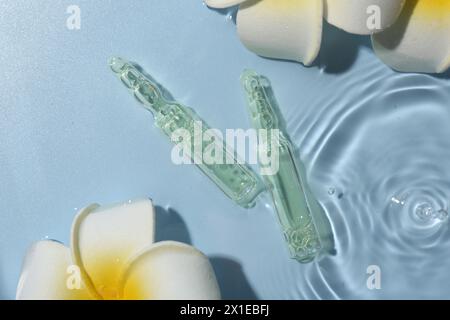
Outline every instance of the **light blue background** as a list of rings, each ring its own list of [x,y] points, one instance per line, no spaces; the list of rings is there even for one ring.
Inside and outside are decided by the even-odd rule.
[[[167,235],[160,231],[162,239],[180,237],[188,240],[216,260],[223,276],[236,278],[233,290],[225,295],[253,296],[243,277],[270,257],[270,251],[285,251],[283,242],[270,211],[253,210],[248,212],[236,206],[219,191],[194,167],[178,167],[172,164],[170,157],[171,145],[153,125],[153,118],[140,107],[109,70],[106,60],[113,55],[119,55],[137,62],[169,89],[174,97],[197,110],[212,126],[220,128],[247,128],[248,124],[238,80],[243,67],[254,66],[264,70],[279,69],[279,65],[256,57],[242,48],[234,32],[235,26],[222,15],[207,9],[201,1],[158,0],[80,1],[14,1],[0,1],[1,74],[0,153],[0,297],[13,299],[23,257],[30,244],[45,237],[68,242],[72,219],[77,209],[93,202],[109,204],[139,197],[151,197],[156,205],[176,211],[182,217],[169,219],[166,229],[180,231]],[[71,31],[66,28],[66,8],[72,4],[80,5],[82,17],[81,31]],[[243,263],[250,255],[252,262]]]
[[[0,298],[13,298],[24,254],[31,243],[46,237],[68,242],[71,223],[77,209],[94,202],[106,204],[142,197],[151,197],[158,207],[158,239],[173,239],[192,243],[210,257],[218,276],[224,298],[281,298],[303,297],[300,291],[308,275],[316,275],[317,264],[304,266],[290,260],[273,211],[265,195],[253,210],[245,210],[232,203],[194,166],[174,166],[170,159],[171,145],[153,125],[153,118],[140,107],[109,70],[106,62],[110,56],[118,55],[137,62],[163,84],[177,100],[193,107],[211,126],[224,130],[228,128],[248,128],[249,124],[238,79],[243,68],[254,68],[271,79],[290,128],[300,128],[289,120],[306,111],[313,100],[341,85],[341,75],[371,63],[389,74],[394,73],[378,61],[369,48],[367,38],[339,35],[332,29],[316,66],[306,68],[300,64],[260,58],[249,52],[239,42],[232,19],[227,18],[229,13],[210,10],[199,0],[121,0],[107,1],[1,0],[0,5],[0,73],[2,77],[0,91]],[[297,131],[295,144],[304,148],[303,156],[311,181],[321,173],[314,168],[313,143]],[[81,30],[71,31],[66,28],[66,9],[71,3],[81,7]],[[326,203],[328,186],[311,183],[320,201]],[[356,276],[361,286],[365,283],[365,268]],[[305,273],[305,278],[295,278],[298,273]],[[342,280],[335,278],[329,281],[335,284]]]

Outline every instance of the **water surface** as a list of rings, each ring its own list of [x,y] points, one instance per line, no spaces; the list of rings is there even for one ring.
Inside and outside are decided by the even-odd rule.
[[[68,242],[71,222],[77,209],[92,202],[107,204],[144,196],[152,197],[159,208],[158,239],[174,239],[192,243],[211,257],[225,298],[374,298],[450,298],[448,209],[450,197],[450,125],[450,84],[449,77],[395,73],[379,61],[370,49],[367,38],[347,35],[327,26],[324,47],[316,64],[308,69],[299,64],[259,58],[246,50],[239,42],[233,21],[227,13],[208,10],[200,1],[154,0],[78,1],[82,12],[81,31],[71,31],[66,28],[66,8],[71,2],[10,0],[1,2],[0,35],[4,43],[0,56],[2,79],[0,109],[0,204],[0,298],[13,298],[23,256],[31,242],[47,237]],[[153,125],[153,117],[139,107],[111,74],[107,65],[108,58],[117,54],[137,62],[168,88],[177,100],[191,106],[215,128],[250,128],[238,77],[244,68],[253,68],[270,79],[293,141],[298,148],[313,189],[325,208],[335,234],[336,254],[313,264],[302,265],[290,259],[268,196],[263,196],[253,210],[245,210],[232,203],[195,167],[175,167],[170,160],[171,146]],[[381,289],[369,290],[367,269],[377,265],[381,272]]]

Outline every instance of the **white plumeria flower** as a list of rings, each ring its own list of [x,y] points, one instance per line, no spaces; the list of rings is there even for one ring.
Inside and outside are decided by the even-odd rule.
[[[388,65],[397,70],[407,72],[441,73],[446,71],[450,66],[450,0],[407,0],[401,15],[393,25],[385,31],[372,36],[373,48],[380,59]]]
[[[242,42],[249,50],[266,57],[299,61],[310,66],[317,56],[321,45],[323,18],[332,24],[350,33],[366,35],[371,34],[375,52],[383,62],[398,71],[413,72],[442,73],[450,67],[450,0],[445,0],[204,0],[207,5],[214,8],[224,8],[240,4],[237,20],[238,33]]]
[[[220,299],[220,294],[215,274],[207,257],[192,246],[176,242],[169,241],[154,243],[154,208],[150,200],[140,200],[111,207],[101,207],[93,205],[81,210],[75,218],[72,229],[71,249],[55,241],[40,241],[33,245],[25,259],[17,291],[17,299],[36,300],[119,299]]]

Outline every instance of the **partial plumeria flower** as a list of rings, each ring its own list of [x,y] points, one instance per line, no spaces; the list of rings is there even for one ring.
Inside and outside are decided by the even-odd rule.
[[[250,50],[265,57],[299,61],[308,66],[312,64],[320,50],[322,35],[323,17],[331,24],[351,33],[371,36],[375,52],[382,61],[397,71],[410,72],[441,73],[450,67],[450,0],[205,0],[206,4],[213,8],[224,8],[240,4],[237,19],[237,27],[239,36],[244,45]]]
[[[141,200],[108,207],[90,206],[81,210],[77,215],[72,225],[71,249],[55,241],[41,241],[34,244],[30,249],[25,259],[18,286],[16,298],[28,300],[76,300],[99,299],[112,300],[181,299],[220,299],[220,294],[215,274],[207,257],[192,246],[177,242],[169,241],[154,243],[154,208],[150,200]]]

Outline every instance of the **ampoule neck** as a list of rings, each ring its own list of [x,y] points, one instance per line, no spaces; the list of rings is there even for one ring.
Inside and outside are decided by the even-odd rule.
[[[164,107],[168,102],[163,96],[160,90],[156,84],[151,82],[147,79],[144,79],[139,82],[134,90],[134,94],[137,99],[141,102],[145,109],[151,111],[154,115],[159,113]]]
[[[156,114],[162,113],[168,104],[168,101],[164,99],[161,99],[152,104],[146,103],[144,103],[144,108],[151,112],[154,115],[158,115]]]

